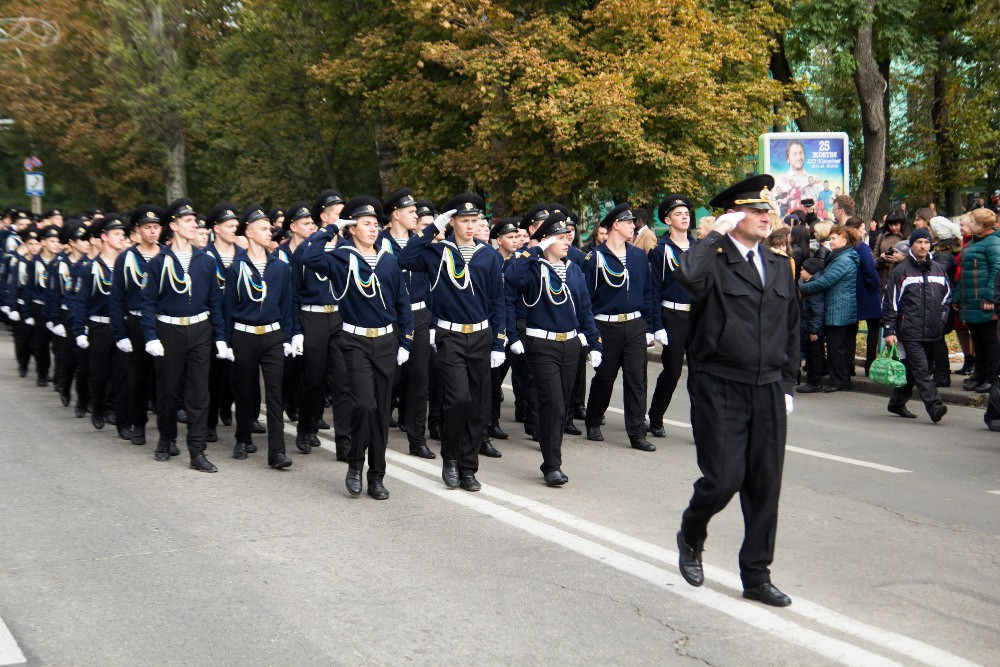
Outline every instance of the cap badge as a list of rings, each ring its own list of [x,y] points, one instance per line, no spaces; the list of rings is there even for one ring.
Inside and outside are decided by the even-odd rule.
[[[474,209],[474,205],[470,202],[466,202],[464,207],[466,211],[467,210],[472,210]]]
[[[233,211],[231,210],[226,210],[225,215],[228,216],[233,216],[235,215]]]

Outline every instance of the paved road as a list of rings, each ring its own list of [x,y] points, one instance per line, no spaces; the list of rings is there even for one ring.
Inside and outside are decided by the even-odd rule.
[[[705,557],[708,582],[700,590],[687,586],[677,573],[674,534],[697,472],[684,395],[669,410],[668,436],[651,455],[627,448],[620,412],[609,414],[604,444],[570,437],[563,448],[568,486],[553,490],[541,484],[537,446],[519,436],[509,400],[503,407],[511,440],[497,443],[505,456],[481,462],[482,493],[445,490],[436,465],[408,456],[400,434],[391,435],[387,502],[348,497],[330,440],[305,457],[288,441],[295,465],[284,473],[267,469],[265,449],[241,463],[230,459],[231,428],[208,453],[221,472],[211,476],[189,470],[183,457],[165,464],[152,461],[152,446],[136,447],[116,439],[110,426],[100,433],[59,405],[54,393],[17,378],[8,344],[0,345],[0,619],[0,664],[94,665],[480,663],[484,664],[817,664],[1000,664],[1000,435],[985,431],[979,409],[954,406],[941,425],[887,415],[882,397],[851,393],[800,397],[791,421],[774,580],[795,602],[780,611],[741,599],[736,558],[743,530],[737,502],[712,523]]]

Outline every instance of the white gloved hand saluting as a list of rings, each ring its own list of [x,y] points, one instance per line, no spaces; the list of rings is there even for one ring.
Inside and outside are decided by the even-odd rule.
[[[524,354],[525,350],[522,340],[517,340],[509,346],[511,352],[515,355],[519,355]]]
[[[126,338],[117,341],[116,346],[119,350],[125,353],[133,353],[133,347],[130,339]]]
[[[89,338],[85,335],[76,336],[76,342],[77,346],[81,349],[87,349],[89,346]]]
[[[397,365],[403,365],[408,361],[410,354],[409,350],[403,348],[399,348],[397,354]]]
[[[729,213],[725,213],[717,218],[712,228],[712,231],[716,231],[722,234],[727,234],[733,230],[736,226],[745,216],[745,212],[733,212]]]
[[[554,235],[543,238],[538,244],[540,251],[544,253],[546,249],[552,245],[560,239],[560,235]]]
[[[665,329],[661,329],[654,332],[653,337],[655,341],[659,343],[663,346],[669,345],[669,339],[667,331]]]
[[[497,368],[503,364],[506,358],[506,354],[504,352],[492,351],[490,355],[490,362],[491,368]]]
[[[164,347],[158,339],[154,339],[154,340],[147,342],[144,347],[146,352],[153,357],[163,357],[165,353]]]
[[[66,331],[64,325],[60,323],[52,327],[52,331],[53,335],[60,337],[66,337]]]
[[[793,396],[789,394],[785,394],[785,400],[786,414],[791,414],[794,410],[794,400]]]
[[[292,347],[291,357],[300,356],[303,354],[304,346],[304,334],[297,334],[291,337],[291,349]]]
[[[439,232],[443,230],[457,211],[454,208],[437,216],[432,223]]]
[[[588,360],[592,367],[596,369],[601,365],[603,359],[602,354],[600,351],[593,350],[588,353]]]

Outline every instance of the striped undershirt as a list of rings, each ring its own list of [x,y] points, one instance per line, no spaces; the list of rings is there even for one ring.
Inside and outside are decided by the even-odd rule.
[[[372,255],[362,255],[370,268],[374,271],[378,257],[377,253]]]
[[[468,263],[476,249],[476,245],[470,245],[466,246],[458,246],[459,251],[465,263]]]
[[[229,268],[234,260],[234,255],[220,255],[221,261],[224,267]]]
[[[553,265],[555,272],[560,278],[561,280],[565,281],[566,277],[567,267],[565,263],[561,262]]]
[[[153,256],[152,254],[144,253],[140,252],[140,254],[144,259],[147,262],[149,262]]]
[[[192,256],[191,252],[174,252],[179,262],[185,273],[188,272]]]
[[[262,276],[266,267],[267,262],[266,259],[262,261],[252,261],[253,264]],[[230,262],[232,259],[230,257]]]
[[[401,249],[405,249],[407,245],[409,239],[408,238],[397,238],[393,237],[395,238],[393,239],[398,245]]]

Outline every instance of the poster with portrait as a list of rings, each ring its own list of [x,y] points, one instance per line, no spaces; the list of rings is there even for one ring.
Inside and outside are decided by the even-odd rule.
[[[768,133],[760,136],[758,162],[760,173],[770,173],[775,179],[773,198],[782,216],[793,210],[802,209],[801,200],[814,199],[817,214],[821,219],[829,217],[833,199],[840,194],[849,194],[849,147],[847,134],[842,132],[823,132],[819,133]]]

